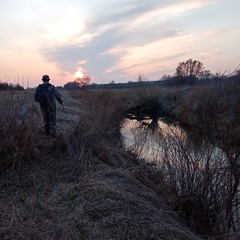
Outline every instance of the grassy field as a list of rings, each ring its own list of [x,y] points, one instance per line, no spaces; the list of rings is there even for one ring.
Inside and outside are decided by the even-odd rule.
[[[57,115],[57,127],[58,135],[55,141],[44,135],[39,107],[33,100],[32,91],[26,91],[13,97],[11,93],[4,93],[5,104],[1,104],[1,133],[0,164],[1,168],[0,197],[0,239],[98,239],[199,239],[164,202],[161,183],[157,170],[138,159],[132,154],[125,151],[119,138],[119,128],[123,119],[124,106],[118,103],[111,92],[101,92],[97,93],[83,92],[74,96],[66,92],[61,92],[66,105],[67,114],[59,107]]]
[[[168,136],[159,138],[163,156],[162,165],[150,164],[139,158],[133,153],[125,149],[121,137],[120,130],[129,109],[141,108],[150,111],[163,107],[166,114],[172,112],[183,122],[198,126],[198,118],[204,123],[200,126],[211,130],[211,114],[201,109],[191,107],[198,101],[201,102],[204,95],[205,105],[210,106],[205,96],[209,96],[209,103],[214,103],[220,98],[213,99],[217,92],[208,88],[207,95],[204,89],[189,93],[189,88],[152,89],[143,87],[131,90],[103,90],[66,92],[61,91],[66,107],[66,114],[58,104],[57,115],[57,138],[53,140],[44,134],[42,119],[38,105],[33,100],[33,91],[28,90],[20,93],[5,92],[1,95],[0,156],[1,181],[0,186],[0,239],[101,239],[105,240],[136,239],[238,239],[240,233],[236,229],[229,235],[227,222],[224,215],[227,210],[226,200],[231,200],[236,204],[236,192],[230,191],[236,179],[229,166],[235,159],[231,157],[229,161],[223,162],[227,167],[221,170],[212,164],[206,164],[206,158],[212,157],[211,150],[196,153],[194,160],[192,153],[192,146],[187,139]],[[226,186],[230,192],[224,192],[222,188],[215,188],[221,181],[225,183],[218,186]],[[197,138],[199,131],[191,131],[192,141]],[[216,135],[207,134],[209,141],[217,140]],[[214,129],[223,127],[217,121]],[[238,150],[238,144],[229,150]],[[214,112],[221,115],[221,108]],[[214,215],[209,217],[209,208]],[[223,102],[218,101],[221,106],[226,98],[222,98]],[[146,108],[149,104],[157,107]],[[199,204],[199,197],[204,196]],[[235,109],[239,101],[235,101]],[[214,114],[215,120],[219,117]],[[223,192],[218,194],[219,189]]]

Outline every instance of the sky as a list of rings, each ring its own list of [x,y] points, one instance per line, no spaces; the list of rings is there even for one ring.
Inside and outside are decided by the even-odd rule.
[[[82,74],[91,76],[91,83],[101,83],[137,81],[138,76],[142,75],[147,80],[159,80],[164,74],[173,75],[179,63],[191,59],[201,61],[205,69],[213,73],[229,71],[233,71],[240,65],[240,16],[239,12],[240,6],[240,0],[98,0],[0,0],[0,81],[14,84],[18,83],[25,87],[34,87],[41,83],[42,75],[49,74],[52,84],[60,86],[73,81]]]

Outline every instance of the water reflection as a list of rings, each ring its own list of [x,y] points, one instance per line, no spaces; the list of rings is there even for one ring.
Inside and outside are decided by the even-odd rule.
[[[207,160],[208,162],[209,156],[212,160],[212,163],[221,162],[221,165],[223,165],[222,161],[218,161],[219,158],[224,159],[224,163],[226,160],[224,154],[219,148],[215,147],[208,143],[201,140],[197,141],[186,130],[181,127],[179,123],[174,123],[168,124],[160,119],[154,132],[149,126],[153,120],[147,119],[140,121],[131,119],[126,119],[121,131],[123,137],[123,141],[126,149],[131,151],[138,155],[138,157],[146,160],[147,161],[152,161],[160,163],[166,156],[172,155],[173,158],[184,158],[187,156],[195,161],[202,162],[203,166]]]
[[[122,134],[125,147],[129,150],[131,150],[139,156],[139,158],[142,158],[148,161],[159,161],[160,154],[159,147],[159,139],[163,137],[176,137],[174,136],[183,137],[185,134],[185,132],[175,124],[169,125],[165,123],[159,118],[157,126],[153,132],[151,127],[152,121],[151,119],[146,119],[142,121],[126,119],[122,129]]]
[[[141,121],[126,119],[125,123],[122,129],[123,140],[126,148],[136,153],[139,157],[148,161],[157,163],[156,166],[161,170],[162,184],[166,186],[171,186],[171,194],[180,198],[188,196],[191,199],[196,197],[204,203],[205,210],[211,214],[211,219],[206,217],[205,222],[210,224],[213,227],[221,222],[224,224],[230,219],[225,219],[222,213],[224,211],[232,216],[231,222],[232,226],[231,231],[235,230],[239,231],[240,227],[240,204],[239,200],[240,194],[240,189],[233,195],[232,190],[236,184],[232,169],[229,165],[229,160],[223,150],[207,142],[197,133],[198,142],[193,134],[187,134],[187,130],[182,129],[178,124],[173,124],[169,125],[165,123],[160,119],[157,127],[154,132],[148,127],[152,120],[148,120]],[[230,208],[225,204],[231,199]]]

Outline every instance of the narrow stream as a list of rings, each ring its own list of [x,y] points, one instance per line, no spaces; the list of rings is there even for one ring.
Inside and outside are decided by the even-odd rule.
[[[193,143],[187,139],[187,133],[182,129],[176,125],[168,125],[159,119],[157,128],[154,132],[147,127],[151,123],[151,119],[142,121],[126,119],[122,129],[122,133],[123,139],[126,149],[130,150],[146,161],[151,162],[159,163],[164,170],[168,169],[171,174],[174,174],[175,184],[180,186],[182,183],[186,184],[185,177],[181,178],[185,173],[190,174],[192,178],[189,188],[191,189],[191,185],[197,186],[205,181],[206,178],[205,171],[212,180],[207,183],[212,188],[206,189],[209,202],[212,198],[216,198],[220,202],[229,195],[228,186],[232,184],[231,179],[229,181],[228,165],[228,161],[224,152],[218,148],[207,144],[196,148],[195,143]],[[233,217],[234,227],[240,231],[240,204],[239,200],[240,188],[233,202]],[[186,190],[182,189],[179,193],[180,194]],[[220,196],[217,194],[221,192]]]
[[[148,126],[152,120],[148,119],[141,121],[126,119],[124,124],[122,128],[122,134],[124,142],[126,149],[131,150],[138,155],[139,158],[142,158],[148,161],[154,161],[159,160],[159,138],[164,135],[175,135],[178,131],[181,135],[183,131],[173,125],[169,125],[165,123],[159,119],[158,122],[158,126],[156,130],[154,131],[148,128]]]

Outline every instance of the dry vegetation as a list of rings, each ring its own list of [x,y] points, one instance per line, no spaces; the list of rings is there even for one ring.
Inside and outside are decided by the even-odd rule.
[[[240,174],[240,120],[239,75],[234,78],[228,79],[223,76],[208,81],[208,84],[190,87],[171,93],[163,93],[158,99],[160,108],[167,109],[172,109],[165,106],[166,100],[174,102],[168,106],[176,104],[174,109],[171,113],[180,124],[174,125],[166,130],[159,128],[155,131],[154,136],[155,142],[152,151],[154,155],[153,157],[160,174],[162,180],[161,185],[165,187],[165,202],[168,202],[177,213],[184,218],[188,226],[202,236],[211,236],[215,239],[238,239],[240,236],[240,190],[239,186]],[[139,148],[139,142],[149,139],[144,133],[142,139],[134,139],[137,144],[137,151],[141,153],[144,149]],[[149,123],[145,122],[142,126],[147,126],[146,131],[149,134]],[[172,93],[177,97],[171,100]],[[147,95],[150,99],[152,95]]]
[[[19,94],[12,92],[4,92],[1,97],[0,132],[1,136],[0,155],[1,182],[0,199],[0,239],[7,239],[130,239],[206,239],[235,240],[240,238],[239,204],[240,200],[239,186],[240,132],[239,122],[240,110],[239,85],[235,82],[229,84],[218,81],[206,86],[188,88],[148,88],[144,86],[134,89],[102,90],[62,92],[67,110],[67,115],[58,108],[58,136],[54,141],[43,134],[42,121],[38,106],[33,102],[32,91]],[[148,117],[155,118],[163,115],[176,117],[186,128],[172,127],[167,130],[159,129],[154,134],[157,148],[154,161],[150,163],[141,159],[132,151],[126,149],[121,138],[121,128],[124,123],[124,117],[130,112],[136,114],[135,109],[141,110],[140,118]],[[139,143],[135,148],[141,148],[142,139],[135,135]],[[142,125],[142,130],[152,125]]]
[[[32,92],[25,91],[24,95],[16,95],[12,92],[1,94],[1,124],[0,167],[1,171],[0,202],[0,239],[59,239],[185,239],[199,239],[163,201],[165,195],[158,170],[139,159],[133,154],[124,150],[120,137],[120,130],[125,110],[121,102],[110,91],[92,92],[76,92],[72,97],[63,92],[67,110],[67,116],[59,108],[58,115],[58,136],[54,142],[43,134],[41,116],[37,105],[33,103]]]
[[[190,175],[183,174],[187,178],[180,182],[189,184],[191,181],[191,191],[186,190],[190,196],[201,198],[201,202],[204,206],[205,217],[200,217],[210,226],[206,226],[204,230],[209,229],[208,233],[215,236],[218,234],[226,235],[232,231],[239,233],[240,227],[240,207],[239,203],[240,199],[240,191],[239,187],[240,173],[240,117],[239,75],[232,81],[224,81],[224,78],[217,78],[211,85],[199,88],[194,88],[190,94],[186,97],[175,111],[176,115],[181,122],[186,124],[190,127],[186,145],[183,141],[177,146],[181,146],[178,152],[184,153],[186,167],[191,167],[191,171],[187,171]],[[196,150],[196,142],[200,148]],[[192,143],[195,143],[195,150],[192,145]],[[181,194],[185,193],[181,189]],[[183,167],[180,171],[184,171]]]

